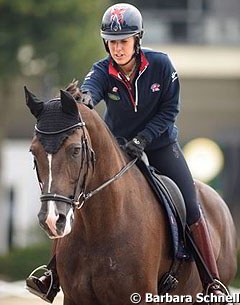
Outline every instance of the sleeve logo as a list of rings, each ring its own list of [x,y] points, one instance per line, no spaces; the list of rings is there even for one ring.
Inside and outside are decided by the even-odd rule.
[[[160,84],[156,83],[155,83],[151,85],[151,89],[153,93],[154,92],[160,91]]]
[[[177,73],[175,70],[173,73],[172,71],[171,78],[172,78],[172,82],[174,82],[178,77]]]

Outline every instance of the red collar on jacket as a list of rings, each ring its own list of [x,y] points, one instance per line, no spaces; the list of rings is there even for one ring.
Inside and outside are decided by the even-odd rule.
[[[108,70],[109,74],[114,76],[118,78],[119,78],[119,71],[115,68],[114,63],[111,57],[110,59],[109,66]],[[140,57],[141,58],[139,72],[142,72],[149,64],[149,63],[144,55],[142,51],[141,50]]]

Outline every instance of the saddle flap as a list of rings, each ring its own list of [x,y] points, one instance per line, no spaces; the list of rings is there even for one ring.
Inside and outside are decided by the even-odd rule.
[[[173,252],[173,257],[180,259],[185,259],[189,256],[185,246],[186,245],[185,240],[186,216],[186,210],[185,205],[182,194],[176,184],[169,178],[165,176],[159,175],[155,168],[148,165],[142,161],[138,161],[137,165],[147,180],[162,206],[164,207],[170,228],[172,240]]]

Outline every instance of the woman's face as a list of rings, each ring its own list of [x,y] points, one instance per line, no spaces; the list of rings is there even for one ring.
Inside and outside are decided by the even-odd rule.
[[[108,45],[110,52],[111,56],[115,62],[119,65],[123,65],[130,61],[131,58],[134,53],[134,49],[135,39],[133,36],[128,38],[120,40],[112,40],[108,41]]]

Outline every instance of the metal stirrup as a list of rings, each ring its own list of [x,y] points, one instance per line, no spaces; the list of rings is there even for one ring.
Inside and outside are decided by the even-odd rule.
[[[214,279],[214,282],[213,282],[209,284],[208,285],[205,291],[205,295],[209,295],[209,290],[215,285],[217,285],[218,286],[220,291],[227,296],[231,296],[230,292],[229,291],[225,285],[219,280],[218,279]],[[209,305],[214,305],[215,303],[210,302]],[[234,305],[231,303],[225,303],[223,304]]]
[[[52,270],[48,269],[46,265],[41,265],[43,266],[40,266],[33,270],[29,276],[30,277],[31,277],[40,270],[43,270],[46,275],[50,275],[51,279],[49,287],[47,293],[45,295],[46,298],[49,294],[53,285],[53,274]]]

